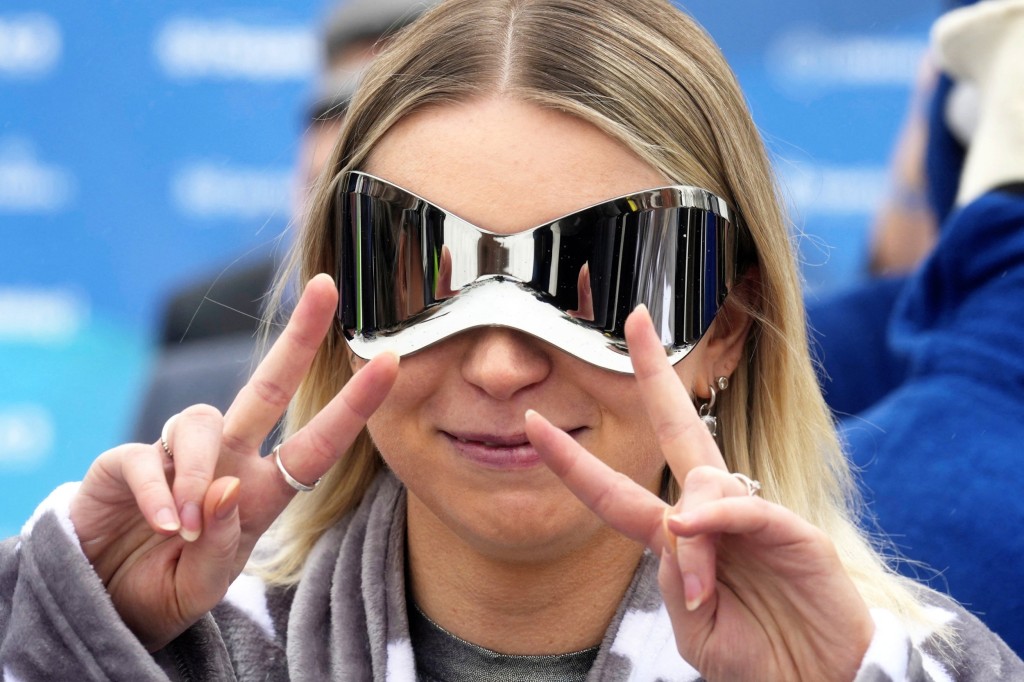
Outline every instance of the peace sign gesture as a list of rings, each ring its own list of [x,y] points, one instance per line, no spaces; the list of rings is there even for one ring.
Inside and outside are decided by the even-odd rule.
[[[199,405],[188,408],[175,418],[163,443],[121,445],[101,455],[90,468],[71,506],[71,518],[83,549],[107,589],[122,619],[151,651],[163,647],[219,602],[244,566],[257,541],[297,492],[286,482],[274,457],[260,458],[259,447],[277,423],[305,375],[332,322],[337,303],[337,289],[329,276],[320,274],[309,282],[285,329],[223,416],[213,407]],[[387,353],[365,365],[314,418],[279,447],[280,465],[298,482],[315,482],[346,450],[387,394],[397,375],[398,358]]]
[[[754,496],[746,483],[729,473],[717,444],[699,417],[683,385],[666,358],[647,311],[641,307],[627,320],[626,333],[637,381],[659,446],[683,495],[673,506],[628,478],[617,473],[536,412],[527,412],[526,433],[549,467],[579,499],[610,526],[644,545],[661,558],[659,582],[681,655],[709,680],[853,680],[875,629],[870,613],[825,533],[782,506]]]

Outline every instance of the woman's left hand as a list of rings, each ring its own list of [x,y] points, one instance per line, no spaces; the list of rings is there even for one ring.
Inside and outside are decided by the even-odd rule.
[[[548,465],[577,497],[614,529],[644,544],[661,557],[659,581],[680,654],[708,680],[853,680],[875,629],[868,608],[839,559],[836,548],[823,531],[782,506],[748,494],[746,484],[728,472],[724,459],[667,358],[645,310],[638,310],[627,320],[626,333],[637,380],[662,451],[683,492],[680,501],[673,507],[627,477],[616,472],[538,414],[527,413],[527,434]]]

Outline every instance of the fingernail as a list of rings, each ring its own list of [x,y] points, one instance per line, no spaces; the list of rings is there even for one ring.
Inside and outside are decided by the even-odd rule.
[[[220,499],[217,503],[214,510],[214,515],[217,520],[222,521],[227,519],[234,513],[237,508],[240,488],[240,480],[235,477],[226,487]]]
[[[702,602],[702,597],[703,587],[698,577],[692,573],[685,573],[683,577],[685,604],[688,611],[692,612],[699,608]]]
[[[164,531],[176,533],[179,529],[180,525],[174,512],[171,508],[166,507],[159,510],[155,516],[155,520],[157,527]]]
[[[689,515],[684,513],[669,515],[665,518],[665,525],[667,532],[671,532],[673,537],[680,536],[688,536],[687,526],[691,519]]]
[[[187,502],[182,507],[180,513],[181,523],[180,536],[187,542],[193,542],[200,537],[202,524],[202,516],[200,506],[193,502]]]

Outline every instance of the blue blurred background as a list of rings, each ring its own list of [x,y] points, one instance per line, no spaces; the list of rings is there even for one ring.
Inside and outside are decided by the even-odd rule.
[[[160,3],[5,0],[0,9],[0,424],[0,538],[15,533],[37,503],[61,481],[79,479],[95,455],[127,438],[156,349],[156,329],[161,301],[176,287],[273,250],[289,219],[293,192],[291,170],[319,63],[319,30],[332,4],[324,0],[188,0]],[[940,10],[939,0],[837,2],[814,0],[693,0],[684,4],[719,42],[740,77],[792,204],[794,230],[809,291],[829,291],[863,277],[871,216],[886,192],[889,150],[900,127],[931,22]]]

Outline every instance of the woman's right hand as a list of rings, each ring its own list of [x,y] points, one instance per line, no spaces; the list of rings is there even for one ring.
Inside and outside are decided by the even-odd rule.
[[[337,305],[337,289],[329,276],[320,274],[309,282],[285,329],[223,417],[215,408],[197,404],[176,416],[170,438],[172,460],[160,445],[126,444],[104,453],[92,464],[71,506],[71,518],[85,554],[105,586],[122,619],[151,652],[162,648],[217,604],[245,565],[257,541],[297,492],[285,482],[272,457],[261,457],[258,449],[285,411],[331,325]],[[364,365],[323,410],[281,445],[280,456],[285,467],[298,481],[315,482],[346,451],[395,382],[398,358],[387,353]]]

